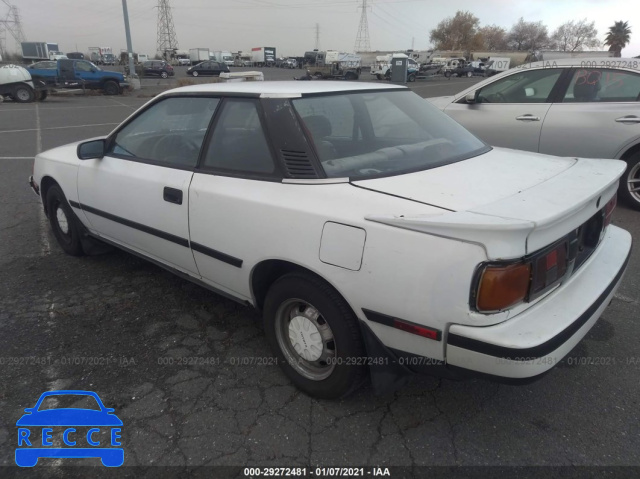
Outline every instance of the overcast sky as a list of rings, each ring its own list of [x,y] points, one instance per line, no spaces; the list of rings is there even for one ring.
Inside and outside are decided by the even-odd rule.
[[[353,50],[360,20],[359,0],[170,0],[179,48],[186,50],[197,47],[232,51],[247,50],[259,46],[275,46],[279,55],[302,55],[304,51],[314,49],[316,41],[316,24],[319,24],[319,45],[321,49]],[[482,25],[496,24],[508,30],[522,16],[527,21],[541,21],[548,26],[550,33],[559,25],[571,19],[595,20],[600,41],[615,20],[628,20],[632,29],[631,43],[623,51],[623,56],[640,56],[640,7],[636,0],[452,0],[445,2],[433,0],[368,0],[368,25],[372,50],[397,50],[411,48],[430,49],[429,31],[443,19],[454,15],[457,10],[469,10],[480,19]],[[25,35],[29,41],[58,42],[62,51],[86,51],[91,46],[111,46],[115,54],[126,47],[121,0],[7,0],[19,7]],[[157,37],[157,0],[128,0],[134,52],[155,54]],[[0,1],[0,16],[5,17],[8,8]],[[15,49],[15,43],[8,37],[8,50]]]

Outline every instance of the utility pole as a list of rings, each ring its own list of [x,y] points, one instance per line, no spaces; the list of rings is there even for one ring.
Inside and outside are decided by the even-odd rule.
[[[315,45],[315,49],[318,50],[319,50],[320,46],[320,41],[319,43],[320,35],[320,30],[319,23],[316,23]]]
[[[360,22],[357,34],[354,48],[354,52],[366,52],[371,51],[368,28],[367,9],[368,11],[367,0],[362,0],[362,5],[358,8],[362,9]]]
[[[122,0],[125,29],[127,46],[128,54],[129,74],[132,79],[135,75],[135,71],[132,44],[130,30],[128,13],[127,4],[126,0]]]

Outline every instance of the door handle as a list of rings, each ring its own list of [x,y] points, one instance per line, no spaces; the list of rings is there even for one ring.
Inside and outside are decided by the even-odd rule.
[[[181,190],[169,187],[164,187],[163,196],[164,201],[176,204],[181,205],[183,200],[183,193]]]
[[[622,117],[615,119],[616,122],[629,124],[636,123],[640,123],[640,117],[638,117],[634,115],[630,115],[628,116]]]
[[[516,120],[523,121],[540,121],[540,118],[536,116],[534,116],[530,114],[526,114],[526,115],[519,116],[515,118]]]

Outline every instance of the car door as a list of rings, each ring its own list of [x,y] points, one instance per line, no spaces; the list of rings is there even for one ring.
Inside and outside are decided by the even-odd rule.
[[[78,176],[78,193],[80,205],[92,231],[107,239],[188,274],[199,276],[189,245],[188,211],[189,187],[198,158],[203,140],[219,100],[215,98],[195,97],[169,97],[153,103],[110,136],[106,155],[102,158],[81,161]]]
[[[260,254],[256,249],[255,235],[261,222],[266,221],[264,204],[282,184],[274,179],[282,178],[282,173],[278,171],[268,144],[261,117],[259,101],[254,99],[226,98],[216,121],[215,126],[202,157],[202,161],[195,173],[189,191],[189,212],[191,245],[195,260],[203,280],[217,289],[237,297],[251,298],[248,279],[250,266]]]
[[[462,125],[490,145],[538,152],[541,129],[546,115],[551,105],[550,101],[552,93],[563,71],[559,68],[538,68],[536,69],[520,69],[505,77],[501,77],[476,91],[476,102],[470,104],[463,98],[447,106],[444,111]]]
[[[544,122],[540,142],[540,152],[562,156],[578,156],[596,158],[616,158],[630,146],[640,141],[640,74],[636,71],[601,68],[582,68],[576,67],[571,70],[571,77],[561,102],[552,105]]]
[[[100,79],[100,75],[97,70],[92,63],[84,60],[75,60],[75,74],[77,79],[82,82],[83,81],[87,83],[99,83]]]

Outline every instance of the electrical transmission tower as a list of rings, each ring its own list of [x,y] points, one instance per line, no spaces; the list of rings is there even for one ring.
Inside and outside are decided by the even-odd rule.
[[[316,23],[316,26],[315,31],[316,29],[315,38],[315,49],[318,50],[319,50],[320,46],[320,30],[319,23]]]
[[[18,45],[22,42],[27,41],[23,31],[21,19],[18,8],[16,6],[12,5],[5,0],[1,1],[10,8],[4,19],[0,19],[0,55],[4,55],[7,53],[7,49],[6,38],[7,40],[6,32],[8,31]]]
[[[179,48],[173,21],[171,8],[168,0],[158,0],[158,7],[157,44],[157,52],[164,56],[169,50],[172,54]]]
[[[361,14],[360,22],[357,34],[354,48],[354,52],[367,52],[371,50],[370,43],[368,28],[367,9],[368,11],[367,0],[362,0],[362,5],[358,8],[362,9]]]

